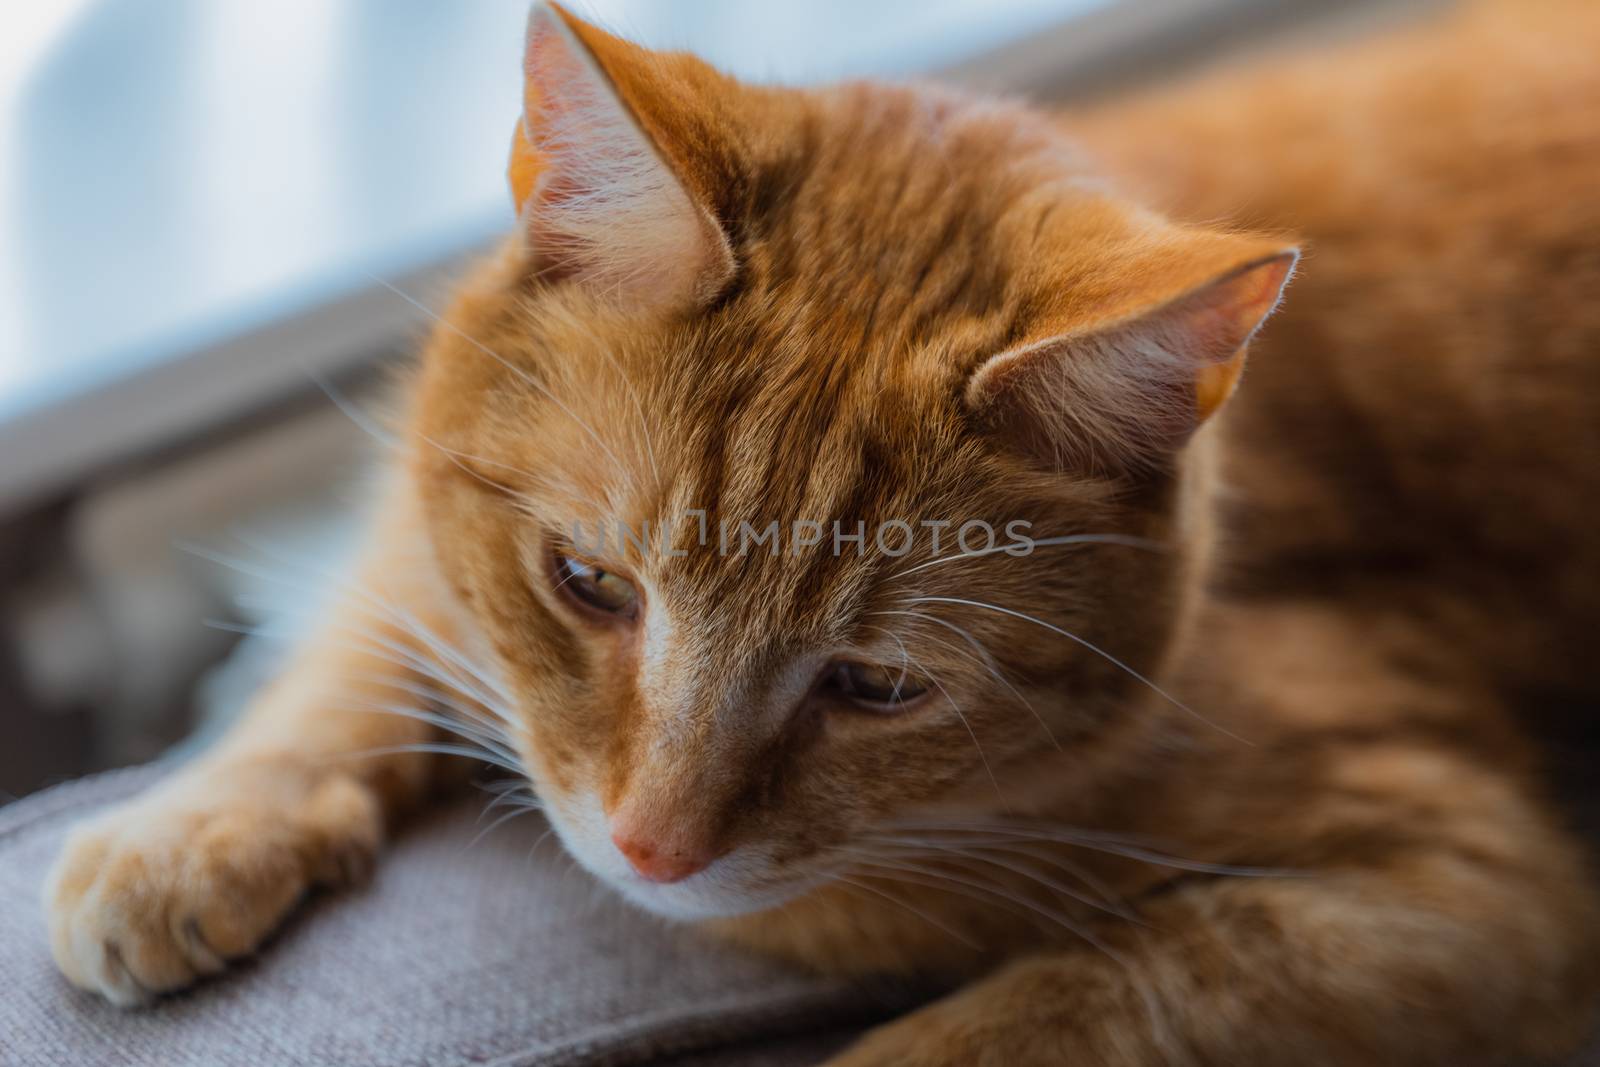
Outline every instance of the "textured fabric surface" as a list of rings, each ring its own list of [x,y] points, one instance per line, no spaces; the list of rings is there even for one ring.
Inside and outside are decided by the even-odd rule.
[[[860,1028],[911,1002],[904,991],[827,983],[713,945],[621,906],[546,841],[536,815],[514,821],[474,842],[479,807],[465,803],[410,828],[391,849],[370,888],[312,900],[260,956],[228,976],[142,1010],[127,1013],[73,989],[55,972],[46,943],[38,891],[67,829],[74,821],[149,784],[156,771],[136,768],[58,787],[0,810],[0,1067],[509,1067],[653,1064],[659,1067],[809,1067],[845,1045]],[[1570,1067],[1600,1067],[1599,1043]]]
[[[48,953],[39,889],[67,829],[78,819],[149,784],[155,772],[137,768],[61,786],[0,810],[0,1066],[14,1067],[274,1067],[285,1065],[392,1067],[669,1064],[673,1067],[799,1067],[816,1062],[860,1027],[906,1004],[906,994],[884,987],[855,987],[819,981],[770,962],[723,948],[623,907],[559,852],[535,814],[514,820],[474,843],[480,803],[460,804],[408,829],[394,845],[370,887],[313,899],[262,953],[228,976],[138,1011],[122,1011],[72,988],[56,973]]]

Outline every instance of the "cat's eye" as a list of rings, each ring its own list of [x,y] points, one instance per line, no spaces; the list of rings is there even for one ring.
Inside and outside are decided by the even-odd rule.
[[[558,553],[555,557],[554,565],[556,585],[561,592],[588,608],[610,615],[631,616],[637,608],[638,592],[632,582],[618,573],[605,569],[599,565],[576,557]]]
[[[876,710],[896,710],[915,701],[928,691],[928,685],[908,672],[904,667],[867,664],[853,661],[841,661],[832,665],[824,679],[824,689],[855,704]]]

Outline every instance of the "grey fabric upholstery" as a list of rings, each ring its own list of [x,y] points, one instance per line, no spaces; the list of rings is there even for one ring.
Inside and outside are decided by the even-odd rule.
[[[0,810],[0,1067],[510,1067],[656,1064],[665,1067],[802,1067],[820,1062],[869,1024],[914,1002],[910,990],[826,982],[723,948],[624,908],[561,854],[530,815],[474,842],[479,804],[460,804],[412,827],[394,844],[371,887],[311,901],[261,955],[224,978],[139,1011],[125,1012],[73,989],[57,973],[49,957],[39,899],[40,886],[67,828],[76,820],[147,785],[158,772],[144,767],[60,786]],[[1571,1067],[1600,1067],[1598,1044]]]
[[[796,1067],[817,1062],[871,1020],[891,1014],[907,1002],[901,990],[830,983],[724,948],[624,907],[567,860],[551,838],[533,849],[545,830],[537,815],[518,818],[473,843],[480,802],[462,803],[406,829],[369,887],[312,900],[261,954],[228,976],[139,1011],[121,1011],[72,988],[53,970],[42,917],[39,888],[69,826],[83,815],[145,787],[157,772],[136,768],[61,786],[0,809],[0,1065],[7,1067],[274,1067],[282,1066],[399,1067],[668,1064],[674,1067]]]

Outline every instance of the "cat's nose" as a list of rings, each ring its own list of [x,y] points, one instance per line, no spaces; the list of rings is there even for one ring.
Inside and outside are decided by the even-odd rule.
[[[706,853],[688,849],[664,847],[642,838],[628,835],[619,829],[612,832],[612,841],[638,875],[652,882],[671,883],[680,881],[704,869],[713,857]]]

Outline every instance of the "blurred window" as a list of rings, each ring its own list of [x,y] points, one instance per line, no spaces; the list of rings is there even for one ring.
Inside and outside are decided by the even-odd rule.
[[[275,333],[350,295],[374,291],[374,277],[400,279],[485,244],[510,223],[502,173],[509,130],[520,103],[519,48],[529,0],[29,0],[0,5],[0,438],[0,509],[113,458],[192,432],[366,354],[412,322],[412,311],[392,296]],[[1106,0],[821,0],[781,4],[735,0],[593,0],[583,6],[604,24],[653,46],[687,47],[747,77],[801,82],[854,74],[909,74],[952,64],[1106,4]]]

